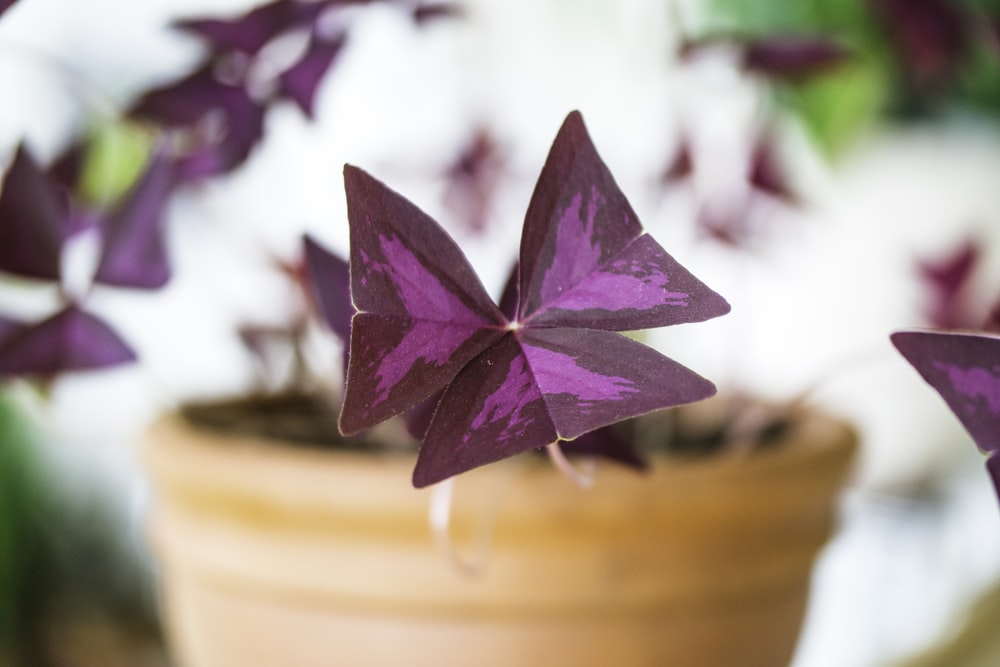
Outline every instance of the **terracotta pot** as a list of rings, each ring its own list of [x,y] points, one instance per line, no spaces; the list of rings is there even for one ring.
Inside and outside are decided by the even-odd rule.
[[[593,487],[579,490],[541,458],[526,457],[459,476],[455,482],[451,545],[467,558],[486,558],[483,572],[471,575],[449,559],[427,524],[430,491],[411,488],[412,456],[311,450],[196,430],[176,418],[166,418],[151,429],[145,453],[156,494],[150,532],[159,563],[164,615],[176,659],[182,667],[478,666],[592,666],[775,667],[790,662],[806,604],[813,561],[833,529],[836,499],[856,446],[853,431],[838,421],[812,414],[789,430],[785,443],[745,456],[726,455],[687,462],[660,456],[645,476],[608,465],[600,467]],[[489,538],[488,550],[476,536],[480,531]]]

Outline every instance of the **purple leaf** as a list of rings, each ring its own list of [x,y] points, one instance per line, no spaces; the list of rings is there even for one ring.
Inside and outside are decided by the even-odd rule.
[[[126,343],[100,319],[85,312],[75,305],[70,305],[53,316],[38,323],[27,325],[0,341],[0,376],[52,376],[63,372],[91,370],[113,366],[134,361],[136,356]]]
[[[26,325],[20,321],[0,315],[0,345],[2,345],[4,340],[25,328]]]
[[[14,4],[15,4],[16,0],[0,0],[0,16],[6,11]]]
[[[166,284],[170,277],[170,268],[163,237],[163,216],[168,199],[176,184],[175,168],[169,157],[159,150],[151,159],[142,175],[122,201],[102,222],[102,251],[94,280],[109,285],[145,289],[156,289]]]
[[[765,135],[756,142],[751,153],[749,171],[747,178],[750,185],[753,189],[790,204],[794,204],[798,199],[788,183],[786,175],[780,167],[775,152],[772,138]]]
[[[299,0],[276,0],[255,8],[246,13],[230,19],[192,19],[180,21],[174,24],[176,28],[200,37],[206,40],[216,52],[238,51],[252,55],[256,53],[279,34],[294,27],[312,22],[331,3]]]
[[[281,95],[294,101],[308,117],[313,118],[315,94],[323,78],[340,52],[346,40],[346,34],[342,33],[332,38],[320,37],[314,30],[306,51],[298,62],[282,73],[278,79],[278,89]]]
[[[68,212],[68,195],[44,174],[26,148],[20,145],[5,177],[0,195],[0,270],[32,278],[59,280],[61,273],[61,254],[64,241],[74,231]]]
[[[445,391],[426,435],[413,477],[416,487],[431,484],[468,469],[546,445],[560,439],[571,440],[594,429],[667,406],[677,405],[706,398],[716,393],[713,384],[649,348],[614,332],[585,329],[529,328],[509,334],[466,367]]]
[[[686,138],[682,138],[677,148],[673,157],[661,177],[662,184],[669,184],[689,178],[693,174],[694,168],[690,141]]]
[[[47,173],[48,177],[61,185],[69,192],[75,191],[81,179],[85,162],[87,148],[84,142],[78,141],[66,147],[63,151],[49,166]]]
[[[898,53],[899,59],[914,85],[920,88],[934,87],[946,82],[953,77],[962,59],[966,56],[970,43],[970,19],[957,5],[947,0],[871,0],[876,12]]]
[[[929,292],[930,302],[926,315],[928,322],[936,328],[953,329],[975,326],[974,317],[969,314],[967,305],[962,298],[967,291],[973,274],[980,261],[981,251],[980,244],[969,238],[957,249],[944,258],[919,262],[918,271]]]
[[[622,331],[706,320],[729,312],[729,305],[668,255],[652,238],[644,233],[635,214],[593,146],[578,111],[569,115],[559,132],[538,181],[526,215],[521,243],[519,320],[545,326],[581,326]]]
[[[465,13],[464,8],[459,4],[447,2],[420,2],[411,10],[411,15],[415,24],[422,27],[432,23],[445,19],[455,19],[462,18]]]
[[[794,82],[828,72],[844,64],[851,57],[851,52],[841,44],[824,37],[800,35],[785,35],[747,41],[743,50],[743,67],[748,71],[755,72],[779,80]]]
[[[444,197],[444,202],[460,222],[474,232],[481,233],[485,230],[496,190],[501,178],[505,160],[495,141],[486,130],[478,130],[445,173],[447,181]]]
[[[713,384],[656,352],[613,331],[655,323],[663,324],[701,320],[727,312],[728,304],[675,263],[640,227],[633,213],[594,150],[578,113],[570,115],[555,141],[526,216],[520,265],[518,293],[529,296],[529,307],[504,306],[523,315],[512,323],[490,300],[458,247],[433,220],[389,188],[356,168],[345,168],[351,239],[351,290],[358,313],[352,321],[351,357],[340,427],[348,435],[404,411],[443,390],[426,432],[414,474],[414,485],[425,486],[469,469],[657,409],[702,399],[714,393]]]
[[[564,442],[560,445],[564,453],[571,456],[576,455],[598,456],[630,467],[640,471],[648,469],[648,463],[641,455],[633,445],[630,439],[613,425],[598,429],[582,435],[571,441]]]
[[[308,293],[325,323],[343,341],[349,345],[351,322],[355,310],[351,300],[350,281],[350,272],[348,262],[324,248],[310,236],[306,235],[303,240],[307,287]]]
[[[147,92],[131,107],[130,115],[150,120],[168,127],[188,130],[193,136],[194,149],[189,154],[178,160],[178,175],[186,179],[195,180],[230,171],[244,162],[263,135],[264,110],[242,87],[221,81],[214,75],[211,65],[206,65],[182,79]]]
[[[352,320],[350,363],[341,419],[342,432],[351,434],[370,427],[413,406],[445,386],[465,364],[502,336],[506,320],[489,297],[459,248],[435,222],[409,202],[361,170],[348,166],[344,169],[351,237],[351,287],[354,305],[360,311]]]
[[[997,460],[997,454],[1000,450],[1000,336],[969,333],[926,331],[904,331],[892,334],[891,340],[900,352],[941,396],[969,433],[979,448],[989,456],[988,466],[996,487],[1000,492],[1000,464]]]

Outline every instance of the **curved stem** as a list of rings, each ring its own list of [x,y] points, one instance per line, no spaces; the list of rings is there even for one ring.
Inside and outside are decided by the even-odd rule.
[[[483,573],[488,559],[490,532],[484,532],[481,538],[478,558],[468,558],[459,553],[452,538],[450,529],[451,521],[451,510],[453,502],[454,478],[449,478],[432,487],[428,517],[430,525],[437,547],[460,573],[469,576],[478,576]]]
[[[596,466],[591,459],[584,469],[579,469],[572,464],[566,457],[562,449],[559,445],[559,440],[546,447],[547,454],[556,468],[580,488],[588,488],[593,485],[596,475]]]

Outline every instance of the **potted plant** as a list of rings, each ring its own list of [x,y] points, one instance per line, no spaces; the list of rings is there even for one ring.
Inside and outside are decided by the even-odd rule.
[[[716,391],[710,382],[619,332],[709,319],[726,313],[729,305],[644,234],[632,209],[594,148],[578,113],[572,113],[558,133],[527,210],[515,277],[505,298],[492,302],[454,241],[414,205],[357,167],[344,169],[351,233],[350,298],[345,297],[344,267],[307,241],[303,274],[319,315],[344,336],[344,310],[351,305],[350,350],[342,408],[299,400],[269,400],[197,407],[161,420],[150,429],[145,455],[157,497],[150,530],[159,562],[166,621],[179,662],[186,666],[239,664],[511,664],[542,660],[554,664],[781,664],[791,657],[805,604],[812,561],[832,530],[834,503],[854,448],[854,434],[843,423],[808,410],[710,407],[665,415],[658,410],[707,398]],[[43,232],[49,256],[8,243],[6,270],[62,281],[58,247],[84,229],[97,229],[103,240],[94,282],[153,288],[147,268],[164,266],[158,215],[171,188],[229,170],[247,157],[259,128],[261,101],[247,98],[242,82],[220,81],[214,66],[143,97],[132,109],[179,128],[121,199],[77,217],[58,206],[70,182],[62,159],[44,171],[20,151],[0,193],[0,232],[19,240],[29,227]],[[0,333],[0,363],[5,373],[43,375],[127,361],[134,356],[122,340],[82,308],[83,295],[62,291],[70,317],[35,324],[10,321]],[[263,16],[263,8],[234,23],[189,23],[221,52]],[[602,465],[587,489],[576,489],[565,476],[586,483],[585,464],[565,460],[574,451],[649,467],[644,475]],[[313,76],[288,75],[276,87],[307,110],[316,69],[302,65]],[[192,109],[192,88],[226,119],[221,141],[200,127],[202,108]],[[274,431],[290,424],[299,443],[275,447],[276,438],[245,432],[247,415]],[[373,426],[412,410],[410,428],[423,436],[419,450],[402,433],[401,419],[379,432]],[[669,449],[710,449],[721,441],[743,444],[712,457],[682,457]],[[329,65],[332,48],[327,42],[306,53]],[[299,429],[305,415],[321,435]],[[530,453],[545,448],[556,467]],[[640,439],[659,451],[636,453]],[[302,4],[277,1],[269,12]],[[742,419],[718,422],[719,411]],[[150,260],[135,265],[139,247]],[[294,346],[301,327],[288,330]]]

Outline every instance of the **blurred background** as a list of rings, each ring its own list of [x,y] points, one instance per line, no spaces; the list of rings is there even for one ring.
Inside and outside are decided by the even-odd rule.
[[[817,565],[813,598],[794,667],[886,666],[955,638],[973,613],[999,613],[986,597],[1000,574],[1000,534],[995,497],[972,442],[940,401],[888,343],[890,331],[915,326],[981,328],[1000,298],[1000,3],[933,0],[618,0],[456,0],[456,4],[407,2],[344,3],[320,28],[345,39],[305,105],[281,98],[267,106],[260,135],[244,161],[178,190],[166,207],[164,228],[173,277],[156,292],[99,287],[88,294],[88,307],[112,325],[138,353],[139,363],[96,372],[61,375],[40,385],[12,380],[0,386],[0,643],[0,666],[164,665],[141,519],[147,494],[135,454],[143,427],[182,400],[229,395],[255,383],[255,358],[239,340],[240,329],[282,327],[295,312],[297,296],[282,267],[295,264],[304,231],[346,257],[347,230],[341,171],[345,162],[361,166],[418,204],[451,232],[496,295],[516,254],[523,212],[555,131],[569,110],[581,110],[596,146],[652,236],[734,306],[731,315],[708,323],[649,332],[646,341],[727,389],[753,391],[775,400],[805,399],[854,422],[863,438],[859,466],[844,499],[840,531]],[[18,0],[0,18],[0,163],[8,165],[22,142],[45,164],[83,135],[104,152],[93,168],[112,181],[131,169],[153,143],[149,127],[122,118],[148,90],[168,84],[198,67],[208,52],[204,41],[169,26],[184,18],[238,16],[256,5],[245,0]],[[0,313],[31,320],[52,312],[60,297],[55,287],[0,275]],[[267,57],[302,48],[302,35],[292,35]],[[62,259],[86,264],[86,242]]]

